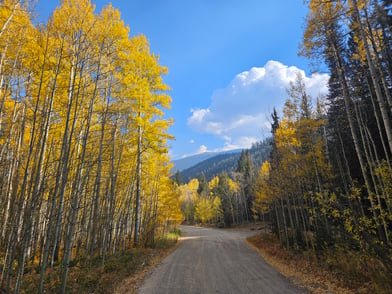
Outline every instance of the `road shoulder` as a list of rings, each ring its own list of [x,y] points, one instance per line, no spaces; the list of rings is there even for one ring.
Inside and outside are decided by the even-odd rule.
[[[149,277],[154,269],[168,256],[172,253],[180,246],[181,242],[181,238],[179,238],[175,245],[169,248],[165,249],[152,249],[150,254],[151,258],[149,260],[149,264],[141,265],[141,268],[136,271],[136,272],[125,279],[114,289],[113,294],[132,294],[136,293],[143,283],[145,279]]]

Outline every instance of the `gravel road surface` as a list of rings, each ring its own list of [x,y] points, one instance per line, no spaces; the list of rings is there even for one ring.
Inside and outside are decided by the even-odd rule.
[[[247,230],[227,230],[195,227],[191,226],[181,226],[182,234],[182,242],[175,252],[164,259],[162,263],[154,269],[139,290],[140,294],[149,293],[187,294],[196,293],[204,294],[215,293],[293,293],[307,293],[307,291],[299,288],[294,285],[274,268],[265,262],[261,256],[253,249],[248,246],[245,239],[254,232]]]

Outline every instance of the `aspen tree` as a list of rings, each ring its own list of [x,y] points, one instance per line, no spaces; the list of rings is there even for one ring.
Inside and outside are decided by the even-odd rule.
[[[315,18],[309,18],[307,29],[304,36],[304,49],[307,50],[307,54],[310,56],[315,47],[323,48],[326,50],[325,54],[330,54],[335,62],[339,80],[342,90],[346,112],[355,149],[360,165],[362,174],[368,194],[368,198],[371,204],[374,219],[378,219],[377,218],[373,196],[373,189],[369,177],[366,164],[360,144],[360,140],[358,136],[354,118],[352,112],[352,103],[342,62],[342,58],[338,46],[337,36],[333,27],[336,26],[337,18],[344,8],[340,2],[323,4],[318,1],[314,1],[309,5]],[[315,22],[320,22],[321,25],[316,26]],[[318,31],[317,27],[322,29]]]
[[[137,130],[136,151],[136,188],[135,211],[134,236],[134,246],[139,246],[140,222],[140,205],[142,190],[142,168],[143,154],[151,148],[160,148],[160,136],[164,138],[171,138],[165,132],[171,122],[160,118],[163,114],[162,110],[169,107],[171,100],[169,96],[164,92],[168,90],[168,85],[163,83],[162,76],[167,72],[167,68],[163,67],[158,64],[158,58],[149,52],[148,42],[144,36],[140,36],[132,38],[129,44],[130,56],[123,56],[130,61],[123,67],[126,74],[124,78],[125,87],[123,91],[125,91],[124,96],[128,98],[134,114],[133,119],[136,125]]]
[[[0,13],[0,176],[2,181],[0,203],[0,245],[4,252],[1,282],[2,288],[20,293],[26,266],[40,267],[39,293],[45,292],[44,283],[47,267],[57,266],[61,282],[58,292],[67,292],[67,279],[71,261],[80,262],[81,256],[100,256],[104,266],[106,254],[126,249],[132,234],[141,235],[140,245],[153,245],[155,238],[182,220],[178,189],[171,183],[167,141],[172,137],[167,133],[172,120],[163,118],[164,110],[170,106],[171,98],[165,93],[168,89],[161,78],[168,70],[159,65],[157,56],[150,53],[145,36],[129,37],[129,28],[123,24],[118,11],[109,5],[99,14],[94,14],[94,7],[88,0],[75,0],[63,1],[46,24],[32,25],[27,7],[19,1],[2,1]],[[140,215],[134,213],[137,193],[139,197]],[[141,229],[133,230],[137,219]],[[135,174],[139,166],[142,173]],[[136,194],[136,183],[140,184]]]
[[[392,131],[390,114],[392,109],[390,108],[388,112],[380,86],[378,80],[373,58],[370,49],[368,41],[362,21],[357,0],[349,1],[351,7],[353,11],[353,14],[356,20],[365,51],[366,55],[366,59],[369,67],[370,74],[376,94],[377,99],[381,113],[388,141],[390,152],[392,152]],[[387,97],[391,108],[392,104],[391,98],[389,94],[389,90],[386,89]],[[378,75],[382,75],[381,71]]]

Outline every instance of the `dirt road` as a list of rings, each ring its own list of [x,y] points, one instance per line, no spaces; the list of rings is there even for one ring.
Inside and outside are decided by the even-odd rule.
[[[181,226],[183,242],[177,250],[167,257],[151,274],[139,290],[139,293],[176,293],[180,294],[197,293],[285,293],[307,293],[306,291],[298,288],[291,283],[275,269],[266,263],[259,254],[247,245],[245,239],[253,232],[241,230],[223,230],[185,226]]]

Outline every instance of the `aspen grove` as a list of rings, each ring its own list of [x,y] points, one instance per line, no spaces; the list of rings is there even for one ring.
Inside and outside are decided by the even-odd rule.
[[[173,121],[164,117],[164,110],[170,108],[171,98],[166,92],[170,89],[162,80],[168,69],[160,65],[158,57],[150,52],[147,38],[142,35],[130,37],[128,28],[121,19],[119,11],[108,5],[99,13],[94,13],[94,7],[89,0],[63,0],[45,24],[33,24],[28,1],[4,0],[0,6],[0,206],[1,288],[19,293],[26,267],[38,267],[40,274],[38,292],[43,293],[43,282],[48,269],[57,264],[61,281],[61,292],[65,292],[69,267],[79,259],[87,263],[94,257],[99,256],[104,266],[106,256],[133,246],[148,246],[182,218],[179,202],[179,194],[169,178],[170,165],[167,141],[173,138],[167,131]]]

